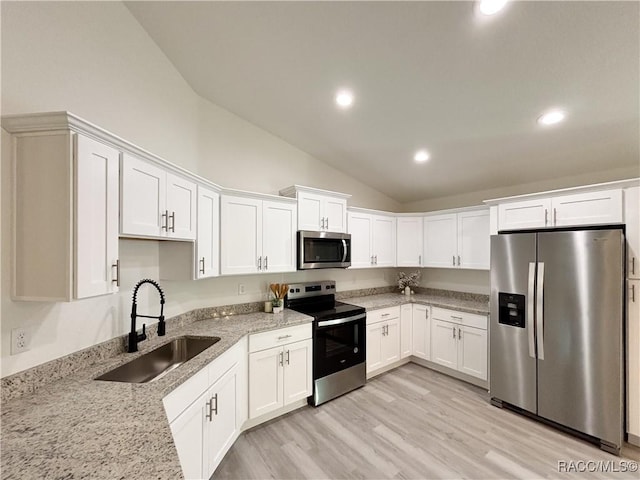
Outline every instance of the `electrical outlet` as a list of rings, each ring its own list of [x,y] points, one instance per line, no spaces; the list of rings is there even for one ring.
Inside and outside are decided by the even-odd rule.
[[[30,338],[28,332],[25,328],[16,328],[11,331],[11,354],[13,355],[29,350]]]
[[[245,285],[243,284],[238,284],[238,293],[239,295],[243,295],[246,294]]]

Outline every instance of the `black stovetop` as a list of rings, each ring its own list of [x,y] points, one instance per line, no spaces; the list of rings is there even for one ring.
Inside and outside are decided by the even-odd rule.
[[[320,298],[313,301],[298,302],[292,301],[289,303],[288,308],[314,317],[317,320],[325,320],[343,318],[367,312],[365,308],[350,304],[334,300],[333,298]]]

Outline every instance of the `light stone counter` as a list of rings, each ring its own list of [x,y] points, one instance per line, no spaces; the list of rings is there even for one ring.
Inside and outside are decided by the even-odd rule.
[[[133,354],[125,353],[82,370],[40,388],[33,393],[2,403],[2,427],[1,450],[2,479],[53,478],[78,479],[167,479],[182,478],[181,469],[162,401],[163,397],[240,340],[246,334],[311,322],[311,317],[286,309],[282,314],[255,313],[195,322],[171,331],[169,324],[167,335],[139,343],[140,352]],[[220,341],[194,358],[155,382],[144,384],[133,384],[92,380],[97,376],[181,335],[210,336],[221,337]]]
[[[368,310],[373,310],[401,305],[409,303],[416,303],[451,309],[476,314],[485,315],[489,313],[489,305],[488,300],[479,300],[484,296],[478,295],[460,293],[453,296],[448,296],[428,293],[426,294],[419,293],[408,296],[396,293],[347,298],[343,300],[348,303],[363,307]]]

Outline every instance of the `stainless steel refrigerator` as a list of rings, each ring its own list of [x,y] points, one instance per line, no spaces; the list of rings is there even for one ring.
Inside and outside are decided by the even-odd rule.
[[[624,350],[623,346],[624,284],[624,235],[621,229],[608,228],[573,231],[546,231],[498,234],[491,237],[490,395],[495,406],[512,406],[587,435],[605,450],[618,454],[623,440],[624,402]]]

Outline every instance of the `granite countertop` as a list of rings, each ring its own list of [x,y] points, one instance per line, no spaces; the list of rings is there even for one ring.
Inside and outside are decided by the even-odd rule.
[[[182,478],[181,469],[162,401],[165,396],[248,334],[312,322],[311,317],[287,309],[281,314],[252,313],[197,321],[172,330],[168,325],[167,336],[152,338],[139,344],[140,352],[133,354],[124,353],[103,361],[39,388],[35,392],[2,403],[2,432],[1,445],[2,479],[44,478],[141,479],[165,479]],[[99,381],[94,378],[175,338],[184,335],[221,337],[220,341],[183,365],[153,383],[139,384]],[[343,301],[372,310],[410,303],[420,303],[478,314],[488,314],[488,302],[478,301],[478,296],[461,294],[454,297],[429,294],[416,294],[409,297],[395,293],[382,294],[347,298]]]
[[[413,294],[408,297],[404,295],[395,293],[374,295],[348,298],[343,300],[348,303],[363,307],[368,310],[373,310],[401,305],[409,303],[417,303],[456,310],[476,314],[485,315],[489,313],[489,303],[485,301],[481,301],[477,300],[478,295],[469,295],[461,294],[455,297],[451,296],[424,294]]]
[[[139,344],[140,352],[133,354],[121,354],[42,387],[34,393],[2,403],[2,479],[46,478],[137,479],[165,479],[182,478],[181,469],[162,401],[162,398],[240,340],[245,334],[312,322],[311,317],[286,309],[282,314],[256,313],[199,321]],[[143,384],[95,381],[95,377],[181,335],[218,336],[221,340],[188,362],[154,382]]]

